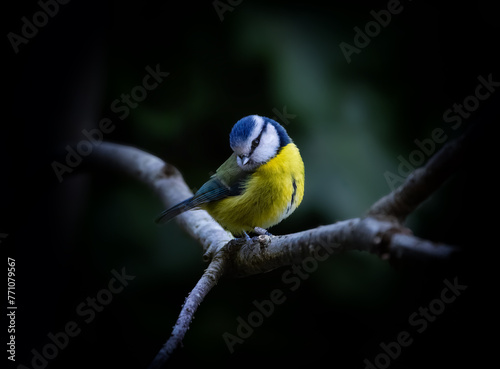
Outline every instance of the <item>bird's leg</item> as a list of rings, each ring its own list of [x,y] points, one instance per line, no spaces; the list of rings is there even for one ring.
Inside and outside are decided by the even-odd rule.
[[[273,236],[272,234],[265,229],[264,229],[260,227],[254,227],[254,232],[259,235]]]
[[[272,234],[267,231],[267,230],[260,227],[255,227],[254,230],[254,234],[255,232],[258,236],[251,238],[244,230],[241,237],[235,237],[235,239],[238,243],[242,243],[250,241],[258,241],[258,237],[263,235],[268,236],[273,236]]]
[[[235,239],[239,241],[243,241],[246,242],[251,240],[251,239],[248,234],[244,231],[243,230],[243,234],[242,237],[235,237]]]

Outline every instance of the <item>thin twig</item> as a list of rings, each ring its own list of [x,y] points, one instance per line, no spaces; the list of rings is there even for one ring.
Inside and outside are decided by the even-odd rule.
[[[187,298],[183,306],[178,319],[173,329],[171,336],[158,353],[150,365],[148,369],[158,369],[162,367],[176,349],[180,346],[198,307],[208,293],[217,283],[220,278],[224,273],[227,258],[225,257],[223,252],[219,252],[212,260],[202,276]]]

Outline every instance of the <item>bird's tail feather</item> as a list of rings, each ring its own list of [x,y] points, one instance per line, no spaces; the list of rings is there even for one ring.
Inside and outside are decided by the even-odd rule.
[[[192,201],[193,199],[192,197],[170,208],[163,211],[155,220],[156,224],[164,224],[166,223],[178,215],[184,212],[194,208],[195,206]]]

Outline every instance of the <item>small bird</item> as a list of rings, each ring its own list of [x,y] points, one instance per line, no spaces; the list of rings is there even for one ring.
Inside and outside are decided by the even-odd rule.
[[[181,213],[193,209],[204,209],[224,228],[236,236],[243,236],[248,239],[248,232],[269,234],[267,229],[288,217],[299,205],[303,199],[305,175],[303,162],[298,149],[282,126],[272,119],[256,115],[251,115],[243,118],[234,125],[230,134],[230,144],[233,154],[219,167],[214,175],[190,198],[162,212],[155,221],[159,223],[165,223]]]

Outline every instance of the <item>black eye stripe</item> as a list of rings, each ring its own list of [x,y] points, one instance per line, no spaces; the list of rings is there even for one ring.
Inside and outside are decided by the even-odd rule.
[[[266,124],[264,124],[259,134],[256,139],[253,140],[252,143],[251,149],[249,155],[250,156],[252,155],[255,149],[256,149],[260,142],[261,137],[264,131],[267,126],[267,122]]]

